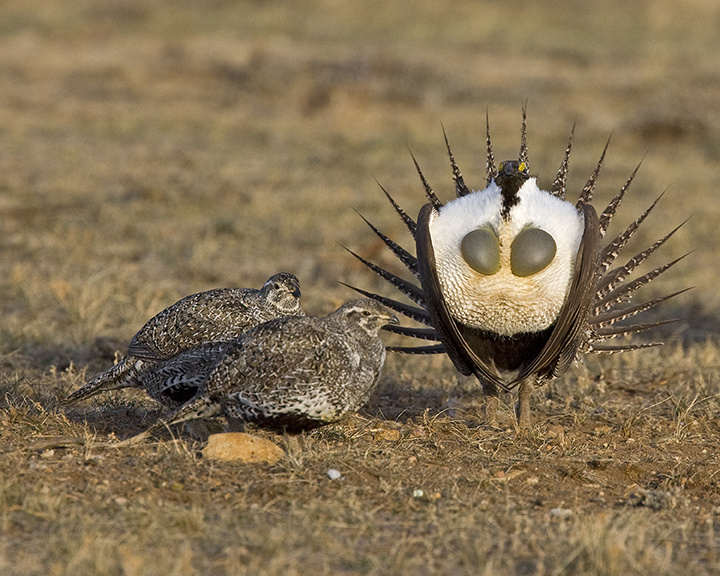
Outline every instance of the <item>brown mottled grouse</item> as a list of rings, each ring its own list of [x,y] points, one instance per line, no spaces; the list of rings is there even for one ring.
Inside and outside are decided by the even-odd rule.
[[[172,362],[142,377],[157,380],[149,386],[177,385],[184,378],[194,379],[194,385],[202,384],[196,397],[188,402],[167,418],[159,421],[147,431],[128,442],[138,441],[161,427],[194,419],[223,415],[268,426],[295,429],[332,422],[359,408],[366,402],[376,385],[385,359],[385,348],[377,333],[383,326],[399,322],[388,309],[373,300],[361,299],[351,301],[324,317],[285,317],[267,322],[248,331],[235,340],[222,345],[221,355],[204,383],[197,382],[198,371],[192,367],[212,346],[206,345],[179,355]],[[215,358],[218,349],[212,349],[209,356]]]
[[[72,393],[67,400],[70,404],[102,392],[129,387],[144,387],[151,397],[163,404],[175,408],[193,397],[197,391],[190,381],[185,382],[186,387],[155,387],[151,385],[154,380],[142,378],[148,373],[161,367],[170,359],[185,351],[204,344],[235,338],[245,331],[266,321],[290,315],[299,316],[304,315],[299,302],[300,294],[299,281],[294,275],[282,272],[270,277],[260,289],[214,289],[185,297],[155,316],[132,338],[126,355],[120,362],[91,380],[84,386]],[[206,353],[203,360],[210,362]]]

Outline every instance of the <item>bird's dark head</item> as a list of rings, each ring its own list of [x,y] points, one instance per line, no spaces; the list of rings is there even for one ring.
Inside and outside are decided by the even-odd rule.
[[[501,214],[504,220],[508,218],[511,208],[516,205],[519,201],[518,191],[522,186],[530,177],[528,169],[527,162],[519,160],[510,160],[499,163],[498,171],[495,181],[501,190],[503,201]]]

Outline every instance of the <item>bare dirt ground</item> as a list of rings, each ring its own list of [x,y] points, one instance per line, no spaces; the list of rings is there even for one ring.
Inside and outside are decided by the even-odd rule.
[[[716,574],[720,572],[720,401],[717,175],[720,171],[720,9],[714,0],[638,2],[394,2],[164,2],[85,0],[4,2],[0,10],[0,573],[17,575],[266,574]],[[406,148],[411,148],[440,197],[451,198],[453,185],[442,138],[442,121],[468,184],[478,189],[484,181],[485,111],[489,110],[497,158],[512,158],[518,150],[521,104],[528,100],[530,168],[549,187],[572,125],[577,122],[569,188],[580,191],[611,132],[613,137],[598,191],[600,205],[611,197],[642,158],[644,163],[616,220],[625,226],[663,190],[668,191],[636,240],[640,249],[691,216],[654,265],[694,250],[693,254],[648,291],[651,295],[696,286],[656,314],[681,320],[658,334],[666,346],[621,356],[588,357],[561,380],[535,392],[532,429],[516,431],[508,395],[500,430],[482,425],[482,397],[473,381],[459,381],[448,359],[389,356],[377,394],[360,413],[339,424],[291,436],[253,430],[284,448],[288,455],[273,466],[210,462],[201,455],[203,443],[184,433],[121,450],[111,443],[146,428],[160,412],[142,393],[119,392],[66,409],[63,396],[109,364],[147,319],[185,294],[220,286],[258,286],[276,271],[291,271],[302,280],[304,308],[323,315],[354,296],[338,280],[391,294],[338,244],[393,268],[396,264],[353,209],[409,248],[407,233],[373,180],[377,178],[412,215],[422,205],[422,191]]]

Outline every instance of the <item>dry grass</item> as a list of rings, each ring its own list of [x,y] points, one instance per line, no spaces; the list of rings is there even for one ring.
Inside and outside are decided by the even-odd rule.
[[[0,9],[0,383],[0,571],[4,574],[518,574],[714,574],[720,570],[718,461],[720,385],[717,204],[713,178],[720,170],[720,9],[713,0],[601,3],[437,2],[180,2],[125,0],[5,2]],[[667,308],[684,320],[664,333],[668,346],[627,356],[590,358],[560,381],[536,392],[533,429],[518,434],[506,412],[506,431],[481,426],[481,400],[473,382],[459,382],[447,359],[389,357],[378,394],[362,413],[342,423],[294,436],[266,434],[289,454],[276,467],[220,464],[204,460],[191,437],[118,450],[107,439],[142,430],[158,413],[140,394],[118,393],[65,411],[59,400],[91,374],[105,368],[147,318],[185,294],[218,286],[256,286],[278,270],[294,272],[303,282],[305,310],[324,314],[352,296],[337,280],[385,290],[337,242],[390,264],[353,207],[400,241],[407,236],[372,181],[375,175],[412,214],[421,204],[421,191],[405,146],[410,146],[441,196],[452,193],[439,122],[444,124],[469,185],[479,186],[484,176],[484,111],[489,107],[497,157],[511,157],[517,150],[521,102],[528,100],[531,166],[549,186],[573,121],[578,123],[570,186],[582,186],[611,131],[614,135],[599,194],[607,200],[647,151],[643,166],[618,219],[626,223],[669,186],[639,243],[648,243],[692,214],[688,226],[664,249],[668,258],[696,249],[662,288],[697,287]],[[326,477],[329,467],[342,471],[339,481]]]

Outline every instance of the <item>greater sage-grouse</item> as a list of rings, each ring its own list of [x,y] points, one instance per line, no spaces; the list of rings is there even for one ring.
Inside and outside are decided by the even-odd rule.
[[[355,290],[428,327],[388,326],[386,330],[417,339],[438,342],[422,346],[387,347],[398,352],[416,354],[446,353],[462,375],[476,375],[486,396],[487,423],[497,424],[498,393],[519,387],[517,413],[519,426],[529,425],[530,396],[534,387],[563,374],[580,353],[610,353],[653,346],[659,343],[617,341],[616,337],[644,331],[673,320],[629,324],[622,322],[682,292],[678,292],[637,303],[628,303],[632,295],[674,265],[679,258],[630,280],[631,273],[676,232],[679,226],[624,263],[616,264],[619,254],[654,207],[657,199],[611,242],[603,246],[601,241],[638,168],[599,215],[591,201],[608,145],[575,204],[564,199],[573,132],[556,177],[549,191],[541,190],[529,170],[526,136],[526,116],[524,108],[519,158],[496,165],[487,121],[487,181],[485,189],[473,192],[464,181],[445,136],[457,198],[443,204],[430,187],[413,156],[413,160],[429,202],[422,207],[415,221],[381,188],[415,240],[415,256],[365,221],[397,258],[419,281],[419,286],[351,252],[357,258],[419,306],[414,306],[351,286]]]
[[[399,323],[397,319],[386,307],[370,299],[352,300],[324,317],[285,317],[264,323],[246,332],[233,341],[220,344],[220,355],[205,382],[194,382],[201,387],[196,396],[167,418],[160,420],[145,432],[126,442],[133,443],[146,437],[159,428],[195,419],[222,415],[275,428],[298,429],[333,422],[358,409],[366,402],[377,384],[386,355],[385,348],[378,334],[383,325]],[[160,369],[142,377],[159,380],[150,386],[174,385],[182,387],[181,378],[195,379],[200,372],[192,367],[209,344],[179,355]]]
[[[260,289],[215,289],[187,296],[159,313],[146,323],[131,340],[126,356],[111,368],[95,377],[68,397],[67,402],[72,403],[90,397],[98,393],[128,387],[144,387],[151,397],[163,404],[174,408],[181,405],[194,396],[197,391],[188,381],[186,387],[156,387],[147,384],[155,381],[142,376],[159,368],[180,353],[204,344],[235,338],[247,330],[264,322],[289,315],[298,316],[304,315],[299,302],[300,294],[299,280],[293,275],[283,272],[271,276]],[[209,363],[208,356],[211,345],[202,359]]]

